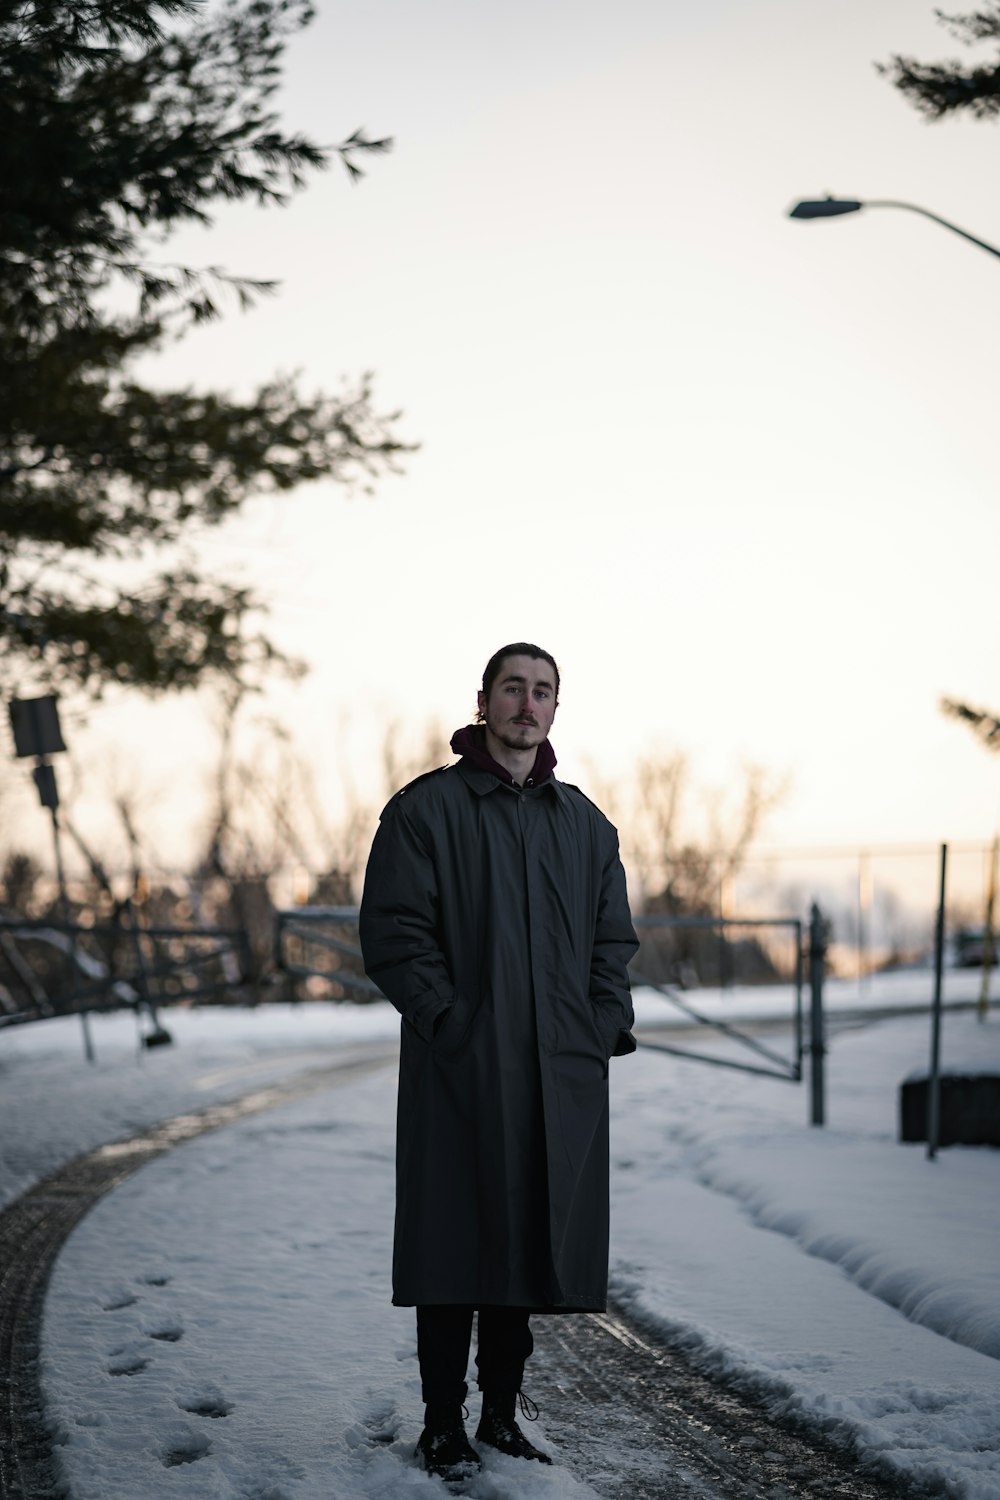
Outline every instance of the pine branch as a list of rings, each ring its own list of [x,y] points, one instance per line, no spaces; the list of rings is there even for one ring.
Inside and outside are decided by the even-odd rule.
[[[394,148],[394,140],[391,136],[373,140],[368,138],[363,127],[357,129],[344,141],[328,149],[338,154],[352,182],[360,180],[365,174],[364,170],[355,163],[354,156],[359,153],[387,154]]]
[[[876,71],[891,83],[929,120],[938,120],[957,111],[967,111],[978,119],[993,119],[1000,113],[1000,61],[968,67],[955,59],[927,65],[910,56],[895,53],[887,64],[876,64]],[[991,8],[964,14],[950,15],[936,9],[936,19],[965,45],[972,46],[979,42],[1000,40],[1000,3],[995,0]]]
[[[977,709],[959,701],[943,698],[939,705],[945,714],[968,724],[978,739],[985,744],[988,749],[1000,752],[1000,718],[987,710]]]

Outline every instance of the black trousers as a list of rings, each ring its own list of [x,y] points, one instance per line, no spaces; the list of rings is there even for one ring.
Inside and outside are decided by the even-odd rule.
[[[418,1354],[422,1385],[422,1396],[425,1403],[462,1403],[467,1393],[466,1375],[470,1351],[474,1307],[469,1305],[422,1305],[417,1307]],[[529,1308],[484,1305],[478,1309],[477,1380],[480,1389],[499,1394],[516,1394],[521,1388],[524,1366],[533,1349],[533,1340],[529,1327]]]

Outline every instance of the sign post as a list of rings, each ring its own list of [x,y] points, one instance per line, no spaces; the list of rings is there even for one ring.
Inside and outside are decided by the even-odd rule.
[[[15,756],[20,759],[34,758],[33,776],[42,806],[49,810],[52,824],[55,860],[62,915],[69,942],[72,993],[76,992],[78,973],[75,930],[70,906],[63,859],[59,818],[59,796],[55,768],[49,760],[49,756],[67,751],[62,735],[55,694],[31,699],[12,698],[9,705],[9,714],[15,745]],[[86,1059],[94,1063],[95,1057],[87,1012],[82,1008],[80,1013]]]

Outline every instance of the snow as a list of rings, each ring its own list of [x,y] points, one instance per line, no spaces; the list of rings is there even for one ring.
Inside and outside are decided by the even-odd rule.
[[[93,1065],[84,1063],[81,1023],[67,1017],[0,1029],[0,1207],[72,1157],[184,1111],[201,1108],[345,1056],[344,1048],[398,1039],[399,1019],[386,1004],[331,1010],[318,1006],[163,1010],[161,1016],[177,1045],[147,1051],[140,1046],[140,1029],[132,1013],[96,1014],[89,1017],[96,1059]]]
[[[828,1060],[828,1127],[809,1128],[806,1088],[643,1050],[612,1065],[612,1293],[642,1325],[677,1337],[703,1366],[764,1398],[773,1411],[822,1429],[885,1472],[962,1500],[1000,1498],[1000,1152],[950,1147],[928,1162],[924,1147],[897,1143],[898,1084],[928,1058],[928,1017],[902,1016],[833,1032]],[[43,1333],[43,1376],[48,1412],[73,1500],[199,1496],[246,1500],[374,1500],[445,1493],[411,1460],[421,1415],[412,1311],[388,1303],[393,1202],[393,1067],[386,1067],[202,1136],[152,1161],[96,1205],[67,1241],[50,1283]],[[72,1155],[152,1122],[350,1054],[386,1046],[399,1029],[394,1012],[382,1006],[170,1012],[175,1047],[139,1052],[130,1017],[94,1018],[97,1066],[83,1063],[78,1022],[52,1021],[0,1033],[1,1190],[7,1199]],[[520,1496],[580,1500],[596,1493],[558,1462],[549,1470],[493,1454],[468,1491],[483,1500]],[[1000,1071],[1000,1022],[959,1011],[943,1018],[944,1065]],[[905,985],[872,983],[861,998],[875,1007],[927,999],[929,975]],[[752,1001],[703,994],[689,998],[738,1019]],[[670,1008],[656,996],[638,996],[643,1021],[665,1023]],[[949,998],[978,995],[978,976],[948,975]],[[832,1009],[858,1003],[858,990],[831,988]],[[774,1029],[764,1039],[787,1053],[789,1034]],[[735,1057],[735,1043],[715,1042],[711,1050]],[[789,1013],[786,989],[771,1014]]]
[[[803,1130],[803,1098],[795,1087],[726,1072],[710,1093],[696,1064],[677,1062],[665,1076],[661,1059],[641,1052],[629,1080],[617,1072],[612,1291],[639,1321],[679,1338],[706,1367],[766,1397],[771,1411],[816,1424],[886,1470],[967,1500],[997,1500],[1000,1490],[1000,1152],[951,1148],[928,1162],[925,1147],[895,1142],[897,1084],[929,1046],[927,1019],[905,1018],[835,1036],[830,1055],[830,1127]],[[980,1065],[1000,1071],[1000,1024],[962,1015],[945,1017],[943,1050],[946,1067],[974,1053]]]

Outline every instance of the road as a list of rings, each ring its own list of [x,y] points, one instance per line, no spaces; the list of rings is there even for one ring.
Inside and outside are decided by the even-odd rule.
[[[688,1500],[772,1500],[842,1496],[857,1500],[894,1500],[905,1492],[884,1479],[856,1472],[849,1456],[827,1444],[821,1436],[774,1422],[759,1403],[697,1370],[681,1350],[646,1335],[613,1306],[605,1315],[536,1318],[537,1353],[532,1363],[532,1390],[545,1409],[546,1429],[565,1463],[601,1495],[639,1500],[683,1495]],[[186,1140],[318,1090],[344,1085],[363,1073],[392,1066],[392,1050],[379,1046],[202,1110],[187,1113],[76,1158],[16,1200],[0,1216],[0,1500],[34,1500],[59,1491],[37,1371],[43,1302],[50,1273],[68,1233],[98,1200],[150,1160]]]

